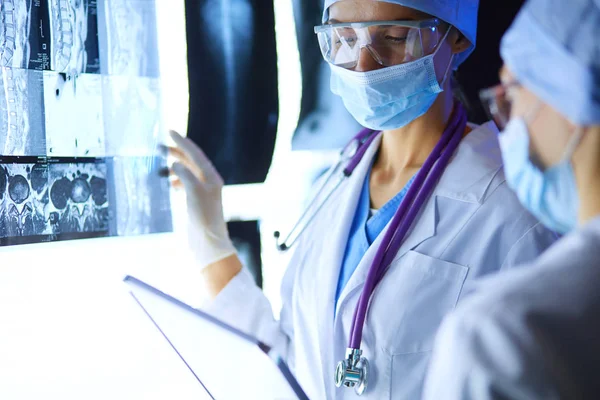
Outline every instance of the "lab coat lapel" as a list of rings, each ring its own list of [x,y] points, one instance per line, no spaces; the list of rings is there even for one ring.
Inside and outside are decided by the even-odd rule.
[[[435,196],[431,196],[423,208],[407,234],[403,243],[397,254],[392,262],[393,266],[403,255],[427,239],[435,235],[436,227],[436,217]],[[338,301],[336,315],[340,315],[340,311],[348,297],[363,286],[373,262],[377,250],[381,245],[382,240],[389,228],[390,222],[369,248],[345,287],[342,292]]]
[[[326,387],[334,387],[334,385],[326,385],[333,382],[333,375],[336,363],[333,358],[334,346],[333,326],[336,289],[349,234],[364,181],[374,155],[379,147],[380,136],[372,143],[353,173],[339,188],[332,196],[323,210],[315,228],[331,234],[324,235],[323,252],[314,255],[317,265],[315,278],[319,288],[328,288],[315,292],[315,309],[319,319],[319,342]]]

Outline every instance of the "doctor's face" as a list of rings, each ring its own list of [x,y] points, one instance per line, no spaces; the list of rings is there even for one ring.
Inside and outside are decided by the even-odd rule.
[[[530,139],[530,150],[531,160],[543,169],[558,164],[563,156],[569,140],[576,127],[550,105],[546,104],[537,96],[525,87],[520,85],[506,65],[499,74],[503,85],[507,90],[506,98],[511,103],[510,118],[529,117],[528,127]]]

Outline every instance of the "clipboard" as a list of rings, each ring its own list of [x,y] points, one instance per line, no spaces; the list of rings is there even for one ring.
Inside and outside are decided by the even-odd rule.
[[[218,400],[230,399],[299,400],[309,400],[282,358],[271,348],[257,339],[205,313],[190,306],[131,276],[126,276],[123,281],[128,285],[130,293],[136,302],[153,323],[207,393],[210,398]]]

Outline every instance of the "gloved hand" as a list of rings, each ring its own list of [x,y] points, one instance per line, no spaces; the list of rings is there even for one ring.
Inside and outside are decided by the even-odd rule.
[[[171,130],[171,136],[177,146],[169,148],[169,154],[177,160],[172,167],[172,171],[178,178],[181,185],[185,188],[187,199],[188,219],[188,239],[190,248],[197,262],[202,269],[211,264],[237,253],[230,239],[224,219],[222,205],[222,189],[224,184],[223,180],[210,161],[198,146],[190,140]]]

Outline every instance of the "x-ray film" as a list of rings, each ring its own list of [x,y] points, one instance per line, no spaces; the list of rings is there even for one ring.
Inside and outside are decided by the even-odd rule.
[[[156,29],[148,29],[148,26],[156,26],[156,13],[154,0],[111,0],[101,3],[105,6],[100,8],[106,15],[106,57],[100,62],[106,74],[113,75],[159,77]]]
[[[0,246],[73,239],[147,234],[172,231],[172,221],[168,181],[159,177],[158,171],[165,166],[161,157],[157,156],[157,146],[164,139],[161,127],[161,98],[156,26],[155,0],[1,0],[0,5]]]
[[[106,234],[109,230],[109,202],[106,176],[107,172],[105,161],[101,159],[92,159],[85,162],[75,159],[70,163],[58,162],[48,163],[49,204],[46,214],[51,225],[53,234],[98,233]]]
[[[27,237],[39,237],[43,235],[50,235],[51,231],[46,222],[45,205],[49,200],[48,196],[47,167],[43,165],[42,172],[32,160],[22,163],[0,164],[0,244],[15,244],[25,242]],[[33,187],[37,188],[41,191],[36,191]]]
[[[112,236],[128,236],[146,234],[169,232],[173,229],[172,222],[168,181],[159,176],[159,170],[166,166],[165,161],[159,157],[117,157],[109,159],[109,166],[110,180],[113,184],[109,188],[109,196],[114,199],[112,205],[114,226],[111,231]]]
[[[110,202],[108,197],[107,166],[103,159],[49,159],[29,157],[0,157],[0,244],[5,245],[108,236],[110,229]]]
[[[29,155],[46,155],[46,136],[45,132],[43,82],[42,72],[23,69],[0,68],[0,155],[24,156]]]
[[[106,144],[106,155],[111,156],[130,156],[137,157],[153,153],[157,142],[160,138],[160,93],[159,80],[155,78],[118,76],[104,76],[103,81],[103,113],[105,117],[105,124],[104,128]]]
[[[45,122],[47,154],[53,156],[105,157],[104,118],[103,109],[102,76],[94,74],[86,74],[80,75],[76,78],[64,73],[43,72],[44,85],[44,116]]]
[[[0,31],[0,62],[2,66],[9,67],[75,73],[100,73],[100,66],[97,0],[1,0],[0,5],[0,19],[2,23]]]

